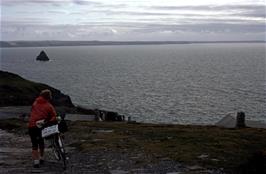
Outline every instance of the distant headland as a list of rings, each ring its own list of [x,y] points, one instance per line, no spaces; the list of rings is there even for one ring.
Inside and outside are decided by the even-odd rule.
[[[66,46],[95,46],[114,45],[155,45],[176,44],[197,44],[218,43],[265,43],[266,41],[60,41],[52,40],[50,41],[0,41],[0,47],[8,47],[6,48],[13,47],[45,47]]]

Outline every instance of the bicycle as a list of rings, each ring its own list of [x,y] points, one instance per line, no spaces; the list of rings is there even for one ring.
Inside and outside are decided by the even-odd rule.
[[[59,130],[58,128],[58,124],[52,124],[54,125],[49,125],[43,126],[42,131],[42,137],[46,140],[50,141],[50,146],[54,155],[56,160],[61,161],[62,161],[63,167],[63,168],[65,171],[67,167],[67,163],[66,152],[64,146],[64,144],[62,140],[62,135]]]

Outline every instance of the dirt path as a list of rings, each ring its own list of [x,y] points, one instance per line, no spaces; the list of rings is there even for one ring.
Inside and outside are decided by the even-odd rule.
[[[0,168],[1,174],[9,174],[14,173],[18,174],[31,173],[41,173],[45,174],[56,173],[60,173],[64,172],[62,169],[61,164],[53,159],[52,160],[52,155],[49,149],[46,150],[46,160],[44,165],[42,165],[40,169],[35,169],[32,167],[31,152],[31,145],[29,137],[26,135],[22,135],[11,133],[5,131],[0,129]]]
[[[0,130],[0,169],[1,173],[23,173],[21,172],[26,170],[24,169],[31,169],[31,158],[30,153],[31,155],[30,148],[30,144],[26,138],[22,136],[15,135],[11,133],[9,133],[3,130]]]

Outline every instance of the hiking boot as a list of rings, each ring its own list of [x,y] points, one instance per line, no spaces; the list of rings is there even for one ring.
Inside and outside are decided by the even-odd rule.
[[[34,160],[33,163],[33,167],[36,168],[40,168],[40,161],[38,160]]]

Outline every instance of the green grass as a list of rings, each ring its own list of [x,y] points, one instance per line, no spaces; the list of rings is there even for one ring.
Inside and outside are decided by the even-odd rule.
[[[225,129],[212,126],[199,126],[163,125],[141,124],[111,123],[81,122],[72,123],[72,134],[80,133],[78,134],[86,141],[79,144],[80,149],[87,152],[93,148],[124,149],[133,151],[136,150],[141,150],[148,154],[155,155],[153,156],[167,157],[186,164],[191,165],[197,164],[209,168],[224,168],[231,171],[243,164],[248,162],[254,153],[266,150],[266,130],[262,129],[254,129],[250,128],[242,129]],[[115,131],[113,133],[99,134],[95,134],[89,133],[94,129],[111,129]],[[204,154],[209,156],[202,159],[197,157]],[[101,139],[102,141],[94,142],[93,139]]]
[[[10,119],[0,120],[0,129],[6,130],[14,133],[21,134],[27,134],[27,123],[21,120],[14,118]]]

